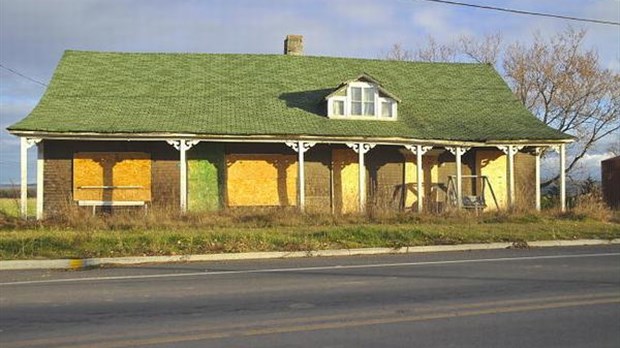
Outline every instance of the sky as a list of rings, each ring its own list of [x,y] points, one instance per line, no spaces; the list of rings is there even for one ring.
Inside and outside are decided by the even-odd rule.
[[[536,31],[546,38],[566,29],[569,24],[588,31],[584,47],[597,49],[603,67],[620,73],[620,27],[513,14],[413,0],[175,0],[0,0],[0,63],[44,84],[48,83],[64,50],[80,50],[138,52],[254,53],[259,54],[277,54],[283,52],[283,38],[288,34],[304,35],[304,51],[305,55],[380,59],[396,42],[411,50],[424,43],[429,34],[441,42],[453,40],[464,34],[478,37],[497,32],[501,33],[505,42],[521,41],[528,44]],[[44,92],[46,87],[0,68],[0,184],[19,183],[19,139],[6,132],[6,127],[26,116],[33,109]],[[620,0],[461,0],[468,3],[615,21],[620,21]],[[620,135],[615,133],[587,155],[580,165],[582,176],[600,177],[600,161],[611,156],[606,146]],[[34,160],[36,149],[30,149],[29,182],[34,181]],[[552,157],[544,163],[544,172],[551,175],[557,166]]]

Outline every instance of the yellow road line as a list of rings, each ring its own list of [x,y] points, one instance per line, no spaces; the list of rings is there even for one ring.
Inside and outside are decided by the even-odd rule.
[[[401,310],[399,314],[392,310],[383,310],[372,313],[360,313],[352,312],[343,314],[261,321],[258,325],[254,323],[210,326],[207,330],[202,326],[190,328],[184,327],[182,332],[165,332],[159,333],[159,337],[130,339],[118,339],[112,338],[107,342],[102,342],[105,338],[94,341],[92,336],[65,337],[58,339],[41,339],[10,343],[6,347],[27,347],[56,345],[84,347],[125,347],[154,344],[162,344],[223,338],[276,334],[310,331],[348,328],[362,326],[401,323],[494,314],[530,311],[601,304],[620,303],[620,293],[608,293],[550,297],[531,299],[523,299],[452,305],[426,307],[421,310],[412,306],[407,307],[397,306]],[[408,310],[416,311],[414,313],[402,314]],[[136,331],[132,335],[139,335]],[[144,334],[153,333],[149,331]]]

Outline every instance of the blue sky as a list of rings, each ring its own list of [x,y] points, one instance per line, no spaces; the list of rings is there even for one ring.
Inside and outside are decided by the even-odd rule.
[[[527,43],[537,31],[544,37],[551,36],[567,27],[569,21],[518,15],[411,0],[244,0],[199,1],[195,0],[162,1],[155,0],[0,0],[0,63],[47,84],[64,49],[111,51],[240,53],[281,53],[285,34],[304,34],[305,55],[379,58],[396,42],[410,49],[422,44],[429,34],[439,41],[450,41],[465,33],[478,37],[500,31],[506,43],[519,40]],[[19,141],[4,130],[7,126],[26,116],[36,104],[44,91],[44,87],[0,69],[0,183],[17,183],[19,179]],[[465,2],[582,17],[620,21],[620,0],[469,0]],[[620,27],[614,26],[572,22],[575,27],[587,29],[586,47],[597,49],[604,67],[620,72]],[[589,154],[583,164],[585,174],[597,175],[600,160],[609,156],[603,144]]]

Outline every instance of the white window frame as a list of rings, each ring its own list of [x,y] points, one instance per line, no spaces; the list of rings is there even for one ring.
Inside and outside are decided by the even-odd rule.
[[[357,81],[357,82],[350,82],[346,89],[346,96],[333,96],[328,99],[327,108],[329,118],[338,119],[370,120],[393,121],[397,120],[397,101],[391,98],[383,97],[379,97],[379,88],[375,84]],[[351,94],[351,87],[371,88],[374,95],[374,115],[355,115],[351,114]],[[335,115],[334,112],[335,109],[333,105],[334,101],[340,101],[344,102],[344,115]],[[387,102],[391,103],[392,109],[392,116],[382,116],[382,102]],[[362,93],[362,100],[363,98],[363,91]]]
[[[339,118],[343,118],[347,116],[348,112],[347,99],[345,96],[335,96],[328,99],[328,113],[329,117]],[[343,102],[344,106],[344,110],[343,108],[344,114],[342,115],[336,115],[334,111],[334,102],[337,102],[335,101]]]
[[[378,110],[379,108],[379,113],[378,117],[384,119],[396,119],[397,117],[397,104],[395,100],[390,98],[380,97],[379,98],[379,105]],[[389,103],[391,107],[391,116],[383,116],[382,113],[382,104],[385,103]]]

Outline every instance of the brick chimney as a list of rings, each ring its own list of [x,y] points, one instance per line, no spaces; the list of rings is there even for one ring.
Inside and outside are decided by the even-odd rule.
[[[284,42],[284,54],[287,55],[303,55],[303,36],[301,35],[287,35],[287,36]]]

